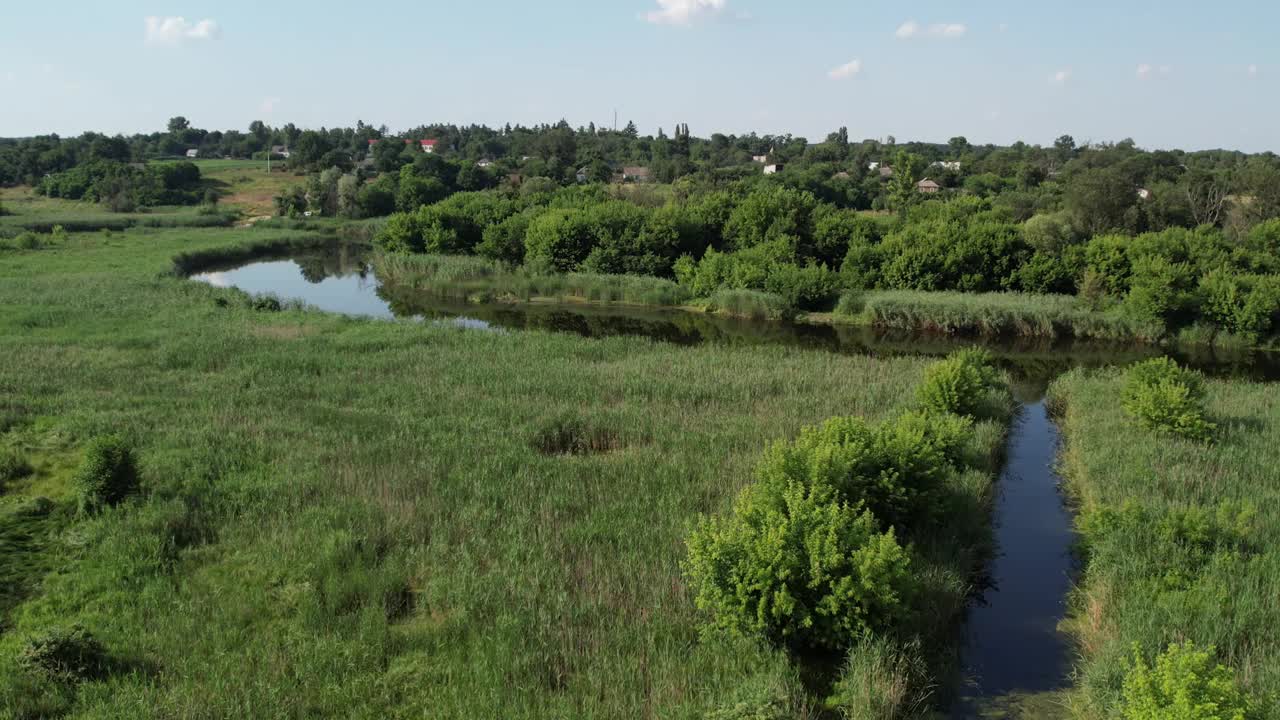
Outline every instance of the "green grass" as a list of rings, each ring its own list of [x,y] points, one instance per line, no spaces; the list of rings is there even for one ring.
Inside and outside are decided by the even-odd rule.
[[[95,203],[42,197],[34,194],[29,188],[9,188],[0,190],[0,200],[9,214],[0,216],[0,237],[6,235],[13,236],[25,230],[48,234],[55,226],[62,226],[67,232],[82,232],[104,230],[120,231],[135,227],[171,228],[176,227],[222,227],[232,225],[240,215],[234,208],[222,207],[212,214],[194,206],[163,206],[132,213],[114,213]]]
[[[1091,310],[1075,297],[1060,295],[1038,295],[1018,293],[980,293],[895,291],[863,291],[847,293],[842,297],[833,315],[836,321],[862,323],[893,330],[915,330],[977,336],[1007,336],[1086,339],[1090,340],[1156,342],[1165,333],[1163,328],[1131,320],[1114,313],[1102,313]]]
[[[1257,717],[1280,718],[1274,701],[1280,694],[1280,524],[1276,520],[1280,511],[1280,386],[1239,381],[1208,381],[1208,418],[1219,425],[1211,444],[1184,440],[1146,430],[1125,415],[1117,402],[1124,380],[1120,371],[1074,372],[1062,377],[1052,388],[1052,400],[1060,412],[1065,442],[1063,465],[1070,493],[1078,504],[1086,562],[1083,580],[1072,598],[1070,628],[1079,643],[1081,659],[1071,705],[1079,718],[1113,718],[1121,684],[1136,644],[1149,659],[1171,642],[1191,640],[1202,646],[1216,645],[1218,656],[1264,705]]]
[[[243,293],[174,278],[173,267],[308,239],[281,229],[183,229],[80,236],[60,247],[0,253],[0,429],[6,443],[40,443],[62,460],[39,461],[23,492],[51,496],[57,521],[22,556],[0,645],[0,715],[57,717],[536,718],[698,717],[761,686],[798,689],[797,672],[780,653],[747,640],[699,636],[700,622],[681,571],[685,537],[696,514],[725,512],[767,444],[834,415],[890,416],[912,403],[925,361],[844,356],[777,347],[679,347],[636,338],[593,340],[537,332],[487,333],[421,323],[362,320],[305,311],[255,312]],[[943,664],[986,529],[992,474],[975,470],[955,479],[954,492],[969,510],[919,542],[921,579],[932,589],[931,660]],[[95,517],[70,518],[59,480],[88,438],[119,432],[136,446],[143,492]],[[15,656],[26,637],[81,622],[107,647],[113,673],[75,688],[54,686],[18,671]],[[1003,424],[991,420],[975,440],[990,462],[1002,444]],[[546,443],[569,428],[585,434],[582,452],[559,452]]]

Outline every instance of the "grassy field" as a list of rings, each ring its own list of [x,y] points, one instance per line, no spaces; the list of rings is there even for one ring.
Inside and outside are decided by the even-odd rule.
[[[770,693],[802,696],[799,706],[816,705],[785,656],[752,640],[698,634],[700,621],[681,570],[690,523],[700,513],[724,513],[767,445],[834,415],[888,416],[910,405],[926,361],[853,357],[783,348],[679,347],[634,338],[595,340],[541,333],[488,333],[424,323],[361,320],[296,310],[261,312],[241,293],[175,278],[174,257],[234,256],[239,248],[313,240],[294,231],[257,228],[156,230],[74,236],[71,242],[34,251],[0,250],[0,444],[26,459],[36,472],[7,484],[0,495],[0,630],[0,713],[18,717],[693,718]],[[996,419],[982,424],[975,441],[986,465],[952,479],[962,512],[918,542],[920,580],[929,588],[930,626],[919,628],[939,668],[953,648],[955,621],[984,545],[992,468],[1005,427]],[[76,517],[67,482],[87,440],[106,432],[123,434],[138,450],[143,492],[95,517]],[[111,661],[102,677],[70,686],[31,676],[15,659],[30,637],[81,622],[102,642]]]
[[[266,160],[229,160],[211,159],[194,161],[204,179],[224,193],[221,204],[240,211],[248,218],[274,215],[275,210],[273,198],[287,188],[306,181],[306,175],[297,175],[285,169],[285,162],[272,162],[272,172],[268,175]]]
[[[1280,386],[1239,381],[1208,382],[1208,416],[1218,427],[1211,445],[1160,435],[1131,423],[1116,402],[1124,379],[1118,371],[1074,372],[1059,379],[1050,394],[1060,412],[1065,442],[1063,465],[1069,492],[1077,500],[1086,562],[1083,580],[1072,600],[1071,628],[1082,654],[1071,708],[1079,718],[1114,718],[1122,682],[1136,646],[1148,660],[1170,643],[1188,640],[1215,648],[1218,657],[1259,702],[1256,718],[1280,718],[1280,580],[1280,481]]]
[[[213,213],[196,206],[162,206],[131,213],[115,213],[96,203],[49,198],[37,195],[28,187],[0,188],[0,202],[8,214],[0,216],[0,237],[17,235],[24,231],[48,233],[56,226],[61,226],[69,232],[108,230],[119,231],[135,227],[219,227],[231,225],[238,217],[238,212],[231,207],[220,207]]]

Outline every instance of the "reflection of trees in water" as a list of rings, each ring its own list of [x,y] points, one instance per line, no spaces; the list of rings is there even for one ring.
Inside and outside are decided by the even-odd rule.
[[[415,290],[383,285],[378,292],[398,317],[453,318],[467,316],[504,329],[568,332],[587,337],[641,336],[682,345],[705,343],[745,346],[780,345],[840,353],[885,356],[940,356],[975,345],[986,347],[1013,376],[1042,391],[1049,380],[1074,367],[1097,367],[1123,365],[1169,352],[1161,347],[1036,338],[976,338],[904,331],[884,331],[857,325],[812,325],[738,319],[693,312],[646,310],[614,306],[521,304],[515,305],[472,304]],[[1207,348],[1190,353],[1172,352],[1179,361],[1215,374],[1230,374],[1280,380],[1280,364],[1251,353],[1227,354]]]
[[[309,283],[316,284],[330,277],[344,277],[356,275],[362,279],[368,277],[369,271],[365,258],[365,249],[343,243],[334,243],[333,245],[311,249],[290,255],[291,259],[300,267],[303,278]]]

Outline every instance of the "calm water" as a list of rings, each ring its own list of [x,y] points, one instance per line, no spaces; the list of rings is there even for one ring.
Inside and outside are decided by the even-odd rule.
[[[1124,364],[1161,353],[1160,349],[1031,340],[983,341],[1015,378],[1019,396],[1026,398],[1011,435],[994,518],[997,553],[989,570],[991,585],[972,605],[967,625],[964,661],[968,681],[955,710],[956,717],[973,717],[990,709],[989,703],[1048,693],[1066,686],[1070,649],[1056,625],[1063,617],[1072,570],[1072,526],[1053,469],[1058,438],[1040,397],[1051,378],[1073,367]],[[543,329],[589,336],[638,335],[674,343],[779,344],[834,352],[879,355],[942,355],[975,341],[909,333],[885,333],[863,328],[744,321],[676,311],[536,305],[467,305],[381,285],[358,248],[336,245],[231,267],[210,269],[194,279],[255,294],[272,293],[284,299],[298,299],[326,311],[379,318],[414,318],[488,330]],[[1270,354],[1178,354],[1177,360],[1216,375],[1236,375],[1268,380],[1280,379],[1280,364]],[[1044,711],[1005,710],[1001,717],[1044,717]]]

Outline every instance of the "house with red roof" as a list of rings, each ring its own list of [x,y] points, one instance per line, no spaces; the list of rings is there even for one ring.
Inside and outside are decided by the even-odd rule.
[[[438,142],[436,139],[424,139],[420,141],[420,145],[423,152],[428,153],[434,153]]]

